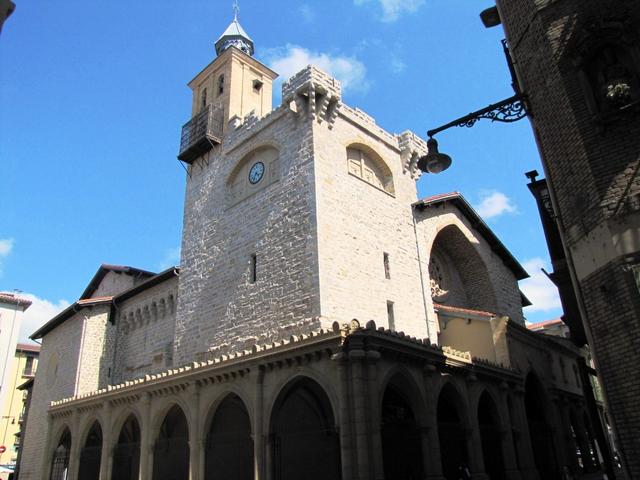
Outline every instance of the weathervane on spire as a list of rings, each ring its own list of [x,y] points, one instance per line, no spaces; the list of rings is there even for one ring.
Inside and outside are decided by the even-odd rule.
[[[233,6],[234,16],[234,20],[237,21],[238,15],[240,9],[238,4],[238,0],[234,0]]]

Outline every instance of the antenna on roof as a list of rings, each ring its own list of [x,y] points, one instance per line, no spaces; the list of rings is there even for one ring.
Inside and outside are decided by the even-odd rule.
[[[234,16],[234,21],[237,21],[238,15],[240,9],[238,4],[238,0],[234,0],[233,6]]]

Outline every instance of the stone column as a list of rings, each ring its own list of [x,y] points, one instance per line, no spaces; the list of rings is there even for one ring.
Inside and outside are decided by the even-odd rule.
[[[500,385],[499,405],[496,407],[506,414],[502,415],[503,423],[500,427],[500,432],[501,446],[505,471],[506,480],[521,480],[521,477],[516,460],[516,450],[515,439],[513,434],[512,421],[510,417],[511,413],[508,407],[507,397],[508,385],[504,381]]]
[[[337,363],[338,381],[338,397],[340,413],[339,424],[341,455],[342,479],[347,480],[355,479],[353,460],[353,450],[349,387],[348,368],[348,357],[342,353],[337,353],[330,358]]]
[[[517,385],[513,393],[513,404],[514,416],[512,428],[513,436],[517,438],[518,456],[520,460],[520,472],[524,480],[537,480],[540,478],[535,463],[526,413],[524,398],[524,386]]]
[[[567,445],[567,450],[566,465],[570,468],[572,472],[578,472],[577,454],[577,446],[573,435],[572,434],[572,429],[569,410],[571,407],[569,402],[566,398],[562,398],[558,405],[559,407],[558,415],[561,420],[563,442]]]
[[[263,429],[265,413],[264,410],[264,382],[265,370],[264,366],[259,366],[256,378],[256,389],[254,411],[254,424],[253,428],[254,452],[254,480],[262,480],[266,479],[265,466],[266,468],[265,455],[265,446]]]
[[[593,472],[598,469],[591,454],[591,443],[589,440],[588,432],[585,424],[584,423],[583,415],[578,414],[577,417],[576,434],[580,446],[582,462],[586,473]]]
[[[190,464],[189,472],[190,480],[201,480],[201,472],[204,468],[204,464],[201,461],[203,456],[202,451],[203,444],[200,425],[200,387],[199,383],[195,382],[189,386],[189,391],[187,397],[191,415],[191,424],[189,430],[189,442]]]
[[[351,371],[351,379],[353,394],[353,411],[354,415],[353,422],[355,428],[356,448],[357,470],[358,474],[357,478],[361,480],[370,480],[369,442],[367,424],[366,399],[366,381],[364,374],[363,361],[365,357],[365,350],[350,350],[349,356]]]
[[[426,396],[425,412],[426,412],[425,426],[422,430],[422,446],[424,459],[425,473],[428,480],[445,480],[442,471],[442,465],[439,436],[437,418],[437,398],[434,394],[436,387],[436,381],[438,377],[438,372],[434,365],[428,364],[423,368],[423,373]]]
[[[81,452],[80,432],[79,430],[80,416],[79,411],[75,410],[72,414],[72,438],[69,462],[68,476],[68,480],[77,480],[79,472],[79,464]]]
[[[566,441],[564,436],[562,419],[560,414],[562,401],[560,397],[556,394],[552,394],[550,399],[551,401],[551,409],[547,413],[547,418],[546,420],[550,428],[552,435],[556,454],[557,468],[561,471],[564,466],[570,464],[569,455]]]
[[[467,413],[468,423],[465,427],[465,433],[467,449],[469,460],[469,466],[473,480],[489,480],[485,470],[483,454],[483,447],[478,420],[477,409],[468,404],[468,409]],[[470,374],[467,379],[467,393],[471,391],[472,387],[477,381],[475,374]],[[470,394],[466,396],[470,399]]]
[[[383,457],[381,433],[381,415],[379,406],[381,402],[378,389],[378,361],[381,357],[380,352],[371,350],[366,352],[366,356],[368,368],[368,382],[367,395],[369,410],[371,447],[372,453],[372,471],[374,480],[384,480],[384,474]]]
[[[151,411],[151,398],[148,393],[144,393],[141,399],[141,426],[140,459],[139,476],[140,480],[149,480],[152,478],[153,460],[153,451],[154,439],[152,438]]]
[[[112,414],[112,407],[109,401],[106,401],[103,407],[104,411],[103,442],[101,453],[100,476],[100,480],[110,480],[111,476],[111,471],[113,463],[113,435],[111,422]]]

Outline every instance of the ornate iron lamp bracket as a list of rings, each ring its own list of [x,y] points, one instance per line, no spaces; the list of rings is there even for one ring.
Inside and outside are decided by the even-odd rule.
[[[526,103],[526,97],[520,93],[511,97],[459,118],[437,128],[428,131],[427,135],[431,137],[444,130],[454,127],[472,127],[481,119],[488,119],[493,122],[512,123],[526,117],[528,113]]]

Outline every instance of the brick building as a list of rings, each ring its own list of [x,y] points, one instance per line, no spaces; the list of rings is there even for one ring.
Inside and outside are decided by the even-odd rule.
[[[640,3],[632,0],[497,0],[497,5],[506,33],[520,88],[528,96],[528,105],[545,170],[553,208],[568,263],[561,267],[571,275],[577,298],[577,304],[605,391],[608,408],[630,478],[640,478],[640,376],[637,372],[637,354],[640,343],[640,178],[638,174],[640,161]]]
[[[254,44],[235,18],[216,44],[217,57],[188,84],[193,92],[192,119],[183,127],[179,157],[187,166],[181,266],[158,274],[123,266],[103,265],[76,302],[32,335],[42,340],[41,364],[35,379],[20,473],[20,479],[297,479],[457,478],[463,465],[478,479],[559,479],[563,466],[577,472],[598,469],[599,458],[576,369],[581,353],[569,341],[530,333],[523,323],[523,297],[516,283],[528,274],[458,192],[417,200],[417,160],[426,153],[426,143],[410,131],[394,135],[381,129],[369,115],[342,102],[340,82],[314,67],[307,67],[282,85],[282,103],[272,110],[272,83],[277,74],[253,57]]]

